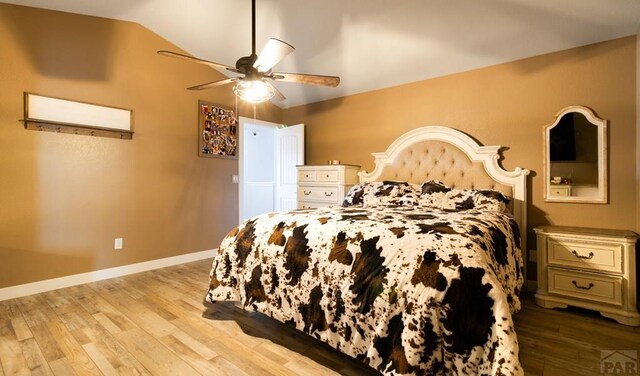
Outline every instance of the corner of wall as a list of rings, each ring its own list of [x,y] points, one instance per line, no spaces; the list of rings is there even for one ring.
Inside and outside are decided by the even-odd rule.
[[[635,144],[636,156],[636,227],[636,232],[640,233],[640,25],[639,23],[636,38],[636,140]]]

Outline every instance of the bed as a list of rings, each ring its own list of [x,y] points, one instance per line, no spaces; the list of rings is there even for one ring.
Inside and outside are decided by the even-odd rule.
[[[246,220],[225,237],[213,262],[206,302],[238,301],[244,309],[260,312],[293,326],[388,375],[474,374],[487,375],[522,375],[512,317],[520,307],[518,295],[523,285],[526,263],[520,244],[526,244],[526,169],[504,170],[498,163],[500,146],[481,146],[466,134],[450,128],[433,126],[415,129],[399,137],[382,153],[374,153],[375,167],[373,171],[360,173],[360,184],[350,191],[343,207],[331,207],[266,214]]]

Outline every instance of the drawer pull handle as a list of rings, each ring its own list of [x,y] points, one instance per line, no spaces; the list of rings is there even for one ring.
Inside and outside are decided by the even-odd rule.
[[[327,175],[325,175],[326,178],[330,178],[329,177],[328,173]]]
[[[330,197],[333,195],[333,192],[325,192],[325,196]]]
[[[311,191],[303,191],[303,194],[307,196],[311,194]]]
[[[587,286],[582,286],[578,285],[578,283],[574,280],[572,280],[572,283],[576,288],[584,290],[590,290],[594,285],[593,283],[589,283],[589,285]]]
[[[571,253],[578,258],[583,259],[592,259],[594,255],[593,251],[592,253],[591,251],[588,256],[579,255],[577,251],[573,250]]]

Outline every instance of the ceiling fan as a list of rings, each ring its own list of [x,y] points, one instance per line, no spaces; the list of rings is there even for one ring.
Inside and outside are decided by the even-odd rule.
[[[188,90],[201,90],[228,84],[235,83],[233,90],[235,94],[244,100],[253,103],[260,103],[275,97],[279,101],[285,100],[284,95],[270,82],[277,80],[306,84],[334,87],[339,86],[340,78],[336,76],[316,75],[308,74],[273,72],[272,68],[284,58],[294,51],[294,47],[287,43],[271,37],[259,55],[256,55],[256,31],[255,0],[252,0],[252,54],[238,59],[234,67],[165,50],[157,51],[160,55],[182,59],[229,71],[244,76],[224,79],[189,87]]]

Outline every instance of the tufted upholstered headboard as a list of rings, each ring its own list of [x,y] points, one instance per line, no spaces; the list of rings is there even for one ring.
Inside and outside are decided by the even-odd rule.
[[[461,189],[491,189],[499,191],[512,198],[511,210],[520,228],[522,249],[525,253],[527,228],[526,223],[526,177],[529,173],[528,169],[517,168],[513,171],[504,170],[498,163],[500,146],[481,146],[469,136],[452,128],[437,126],[428,126],[411,130],[398,138],[383,153],[373,153],[375,165],[374,171],[368,173],[364,171],[359,173],[360,182],[366,182],[388,180],[403,181],[420,184],[428,180],[437,180],[452,188]]]
[[[486,171],[482,161],[472,161],[462,150],[447,142],[435,140],[426,140],[408,147],[398,153],[391,163],[385,166],[377,180],[387,180],[406,181],[419,184],[428,180],[437,180],[452,188],[459,189],[491,189],[499,191],[510,197],[514,196],[511,186],[495,181]]]

